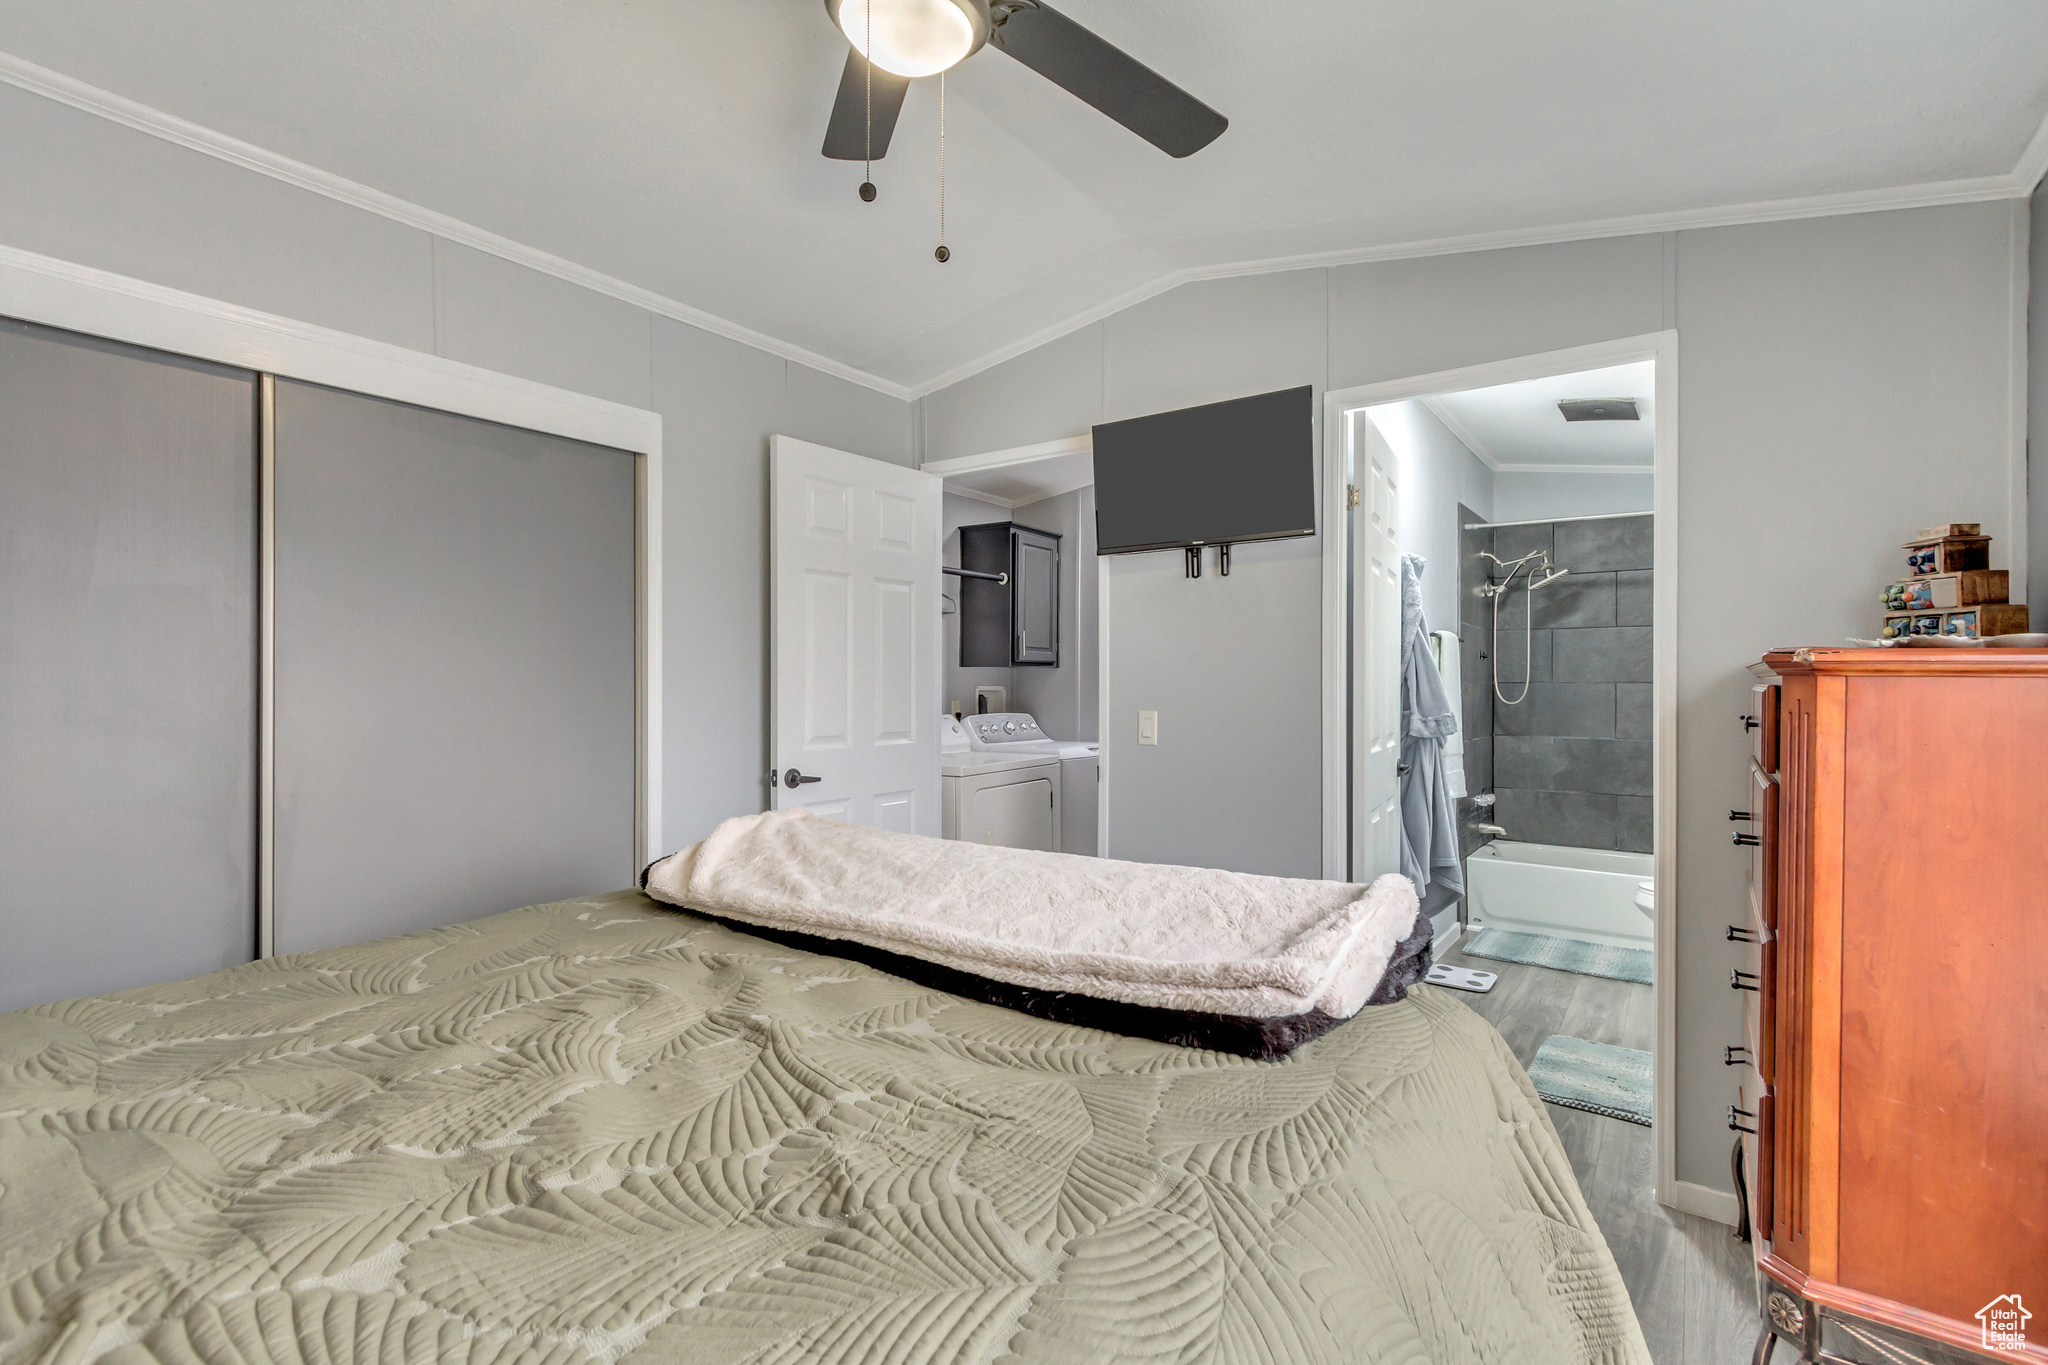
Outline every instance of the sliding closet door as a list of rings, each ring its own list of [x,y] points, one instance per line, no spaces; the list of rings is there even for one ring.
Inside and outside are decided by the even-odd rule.
[[[283,380],[277,382],[275,462],[275,951],[285,953],[352,943],[633,884],[635,815],[636,469],[632,454]]]
[[[0,1009],[181,978],[249,960],[255,943],[254,817],[256,670],[256,377],[252,374],[0,319]]]

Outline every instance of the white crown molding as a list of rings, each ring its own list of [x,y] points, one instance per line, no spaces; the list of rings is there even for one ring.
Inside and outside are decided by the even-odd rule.
[[[562,258],[0,51],[0,82],[510,261],[905,401],[924,397],[1185,283],[1613,237],[2027,197],[2048,171],[2048,118],[2030,141],[2012,171],[2002,175],[1442,237],[1372,247],[1181,268],[915,385],[890,380]]]
[[[0,51],[0,81],[10,85],[206,155],[495,256],[907,402],[916,395],[906,386],[433,210],[99,88]]]
[[[1509,474],[1635,475],[1651,475],[1654,470],[1654,465],[1549,464],[1521,462],[1500,464],[1495,472]]]
[[[1436,395],[1429,395],[1418,400],[1434,416],[1491,471],[1498,472],[1504,467],[1493,454],[1455,415]]]
[[[1017,504],[1012,500],[977,489],[963,487],[943,487],[944,495],[960,497],[999,508],[1006,511],[1013,510]]]
[[[1006,449],[926,461],[920,466],[925,472],[946,476],[1010,467],[1078,454],[1092,454],[1092,433]]]

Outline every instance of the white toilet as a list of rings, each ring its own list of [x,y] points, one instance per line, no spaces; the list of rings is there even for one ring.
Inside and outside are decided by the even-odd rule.
[[[1654,891],[1654,879],[1645,879],[1638,882],[1634,902],[1637,909],[1654,924],[1655,920]]]

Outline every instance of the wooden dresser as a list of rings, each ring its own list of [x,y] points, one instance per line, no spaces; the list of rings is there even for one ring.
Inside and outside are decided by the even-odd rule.
[[[1744,995],[1747,1036],[1722,1057],[1739,1081],[1730,1115],[1767,1300],[1759,1361],[1779,1336],[1813,1359],[1892,1360],[1869,1340],[1909,1351],[1902,1359],[1973,1356],[2048,1362],[2048,1123],[2048,650],[1795,650],[1773,652],[1755,667],[1750,796],[1730,817],[1751,858],[1748,922],[1728,927],[1746,959],[1727,984]],[[2023,1349],[1985,1352],[1980,1311],[2011,1312],[2013,1295],[2033,1318]]]

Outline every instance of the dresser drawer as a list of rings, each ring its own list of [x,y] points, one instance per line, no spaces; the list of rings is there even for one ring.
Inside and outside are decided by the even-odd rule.
[[[1773,1100],[1768,1087],[1753,1067],[1744,1067],[1734,1088],[1736,1097],[1730,1121],[1740,1145],[1742,1187],[1747,1199],[1753,1242],[1760,1247],[1769,1240],[1772,1221],[1772,1141]]]
[[[1757,917],[1766,931],[1775,932],[1777,922],[1779,841],[1781,809],[1781,788],[1777,775],[1752,762],[1747,809],[1750,817],[1747,830],[1738,830],[1737,837],[1749,851],[1747,882]]]
[[[1752,688],[1751,710],[1744,723],[1751,740],[1751,756],[1755,764],[1765,772],[1773,774],[1778,773],[1780,760],[1779,725],[1780,685],[1775,683],[1759,683]]]

